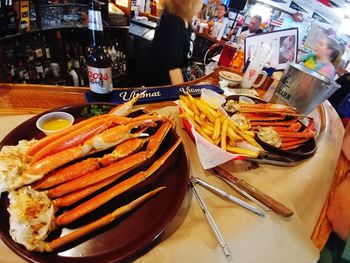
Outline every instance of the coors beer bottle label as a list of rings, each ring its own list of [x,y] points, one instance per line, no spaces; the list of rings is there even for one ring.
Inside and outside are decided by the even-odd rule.
[[[106,94],[112,91],[113,87],[111,75],[111,68],[97,68],[88,66],[88,76],[90,87],[91,90],[96,93],[101,94]]]

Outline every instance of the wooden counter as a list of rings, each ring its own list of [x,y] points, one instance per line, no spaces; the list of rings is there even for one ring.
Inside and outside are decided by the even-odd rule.
[[[5,115],[28,114],[36,114],[48,110],[66,105],[85,103],[84,93],[90,89],[83,87],[53,86],[49,85],[19,84],[14,84],[0,83],[0,114]],[[218,85],[218,70],[210,75],[204,76],[191,82],[187,82],[186,85],[203,84],[201,83]],[[173,103],[167,102],[162,102],[148,105],[152,108],[160,108],[166,105],[173,105]],[[226,68],[220,68],[221,70]],[[126,91],[129,88],[125,88]],[[167,86],[161,87],[166,88]]]

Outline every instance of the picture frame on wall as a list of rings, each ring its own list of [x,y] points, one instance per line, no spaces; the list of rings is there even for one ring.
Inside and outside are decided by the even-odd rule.
[[[279,70],[284,70],[290,61],[295,63],[297,61],[298,47],[298,28],[289,28],[291,29],[286,29],[254,35],[248,36],[245,40],[244,50],[245,60],[246,63],[250,57],[254,56],[256,49],[260,42],[263,42],[269,46],[270,46],[271,54],[269,61],[268,60],[266,64]]]

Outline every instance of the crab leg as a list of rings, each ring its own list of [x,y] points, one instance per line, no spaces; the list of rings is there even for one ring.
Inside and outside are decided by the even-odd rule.
[[[109,128],[112,124],[111,119],[105,118],[99,120],[83,126],[82,128],[76,129],[45,146],[40,150],[32,157],[31,164],[33,164],[45,157],[75,146],[77,146],[89,138],[100,133]]]
[[[63,136],[70,133],[71,132],[84,126],[94,122],[103,117],[101,116],[97,116],[99,117],[94,117],[80,122],[49,136],[47,136],[41,139],[28,149],[27,154],[29,157],[33,157],[37,152],[45,146]]]
[[[30,167],[21,175],[24,185],[26,185],[41,179],[46,174],[61,166],[74,160],[84,156],[88,153],[89,149],[85,147],[81,146],[77,146],[57,153],[49,156],[41,160],[34,165]]]
[[[122,182],[112,187],[98,195],[81,204],[69,211],[60,215],[57,219],[57,225],[65,225],[70,223],[76,220],[99,207],[125,191],[145,180],[152,175],[155,171],[159,169],[178,146],[181,142],[181,139],[178,139],[174,145],[159,159],[152,164],[146,171],[142,171],[129,178]]]
[[[116,180],[122,176],[122,174],[125,174],[126,172],[122,173],[118,173],[101,181],[87,187],[78,190],[68,194],[62,197],[57,198],[53,200],[55,207],[65,207],[70,206],[93,193],[112,183]]]
[[[112,183],[119,178],[128,172],[127,169],[126,171],[120,172],[113,175],[93,184],[82,189],[76,190],[66,195],[56,199],[53,201],[57,207],[69,206],[75,203],[91,194],[100,189]],[[153,155],[159,147],[160,143],[164,138],[168,131],[170,126],[163,124],[154,136],[152,136],[148,145],[146,153],[141,156],[145,159],[141,160],[140,158],[140,163],[152,157]],[[81,187],[81,184],[78,186]],[[95,175],[98,176],[100,175]]]
[[[281,138],[282,143],[294,142],[296,141],[303,140],[307,140],[310,138],[302,138],[288,137],[285,137]]]
[[[51,198],[56,198],[80,189],[94,184],[114,175],[118,178],[125,174],[143,162],[147,160],[152,157],[158,148],[161,142],[171,127],[171,123],[167,122],[160,127],[154,136],[150,139],[149,144],[146,151],[140,152],[126,158],[109,166],[100,169],[84,176],[75,179],[66,183],[60,185],[48,191],[48,196]]]
[[[34,177],[34,178],[31,182],[41,179],[44,175],[65,164],[71,161],[84,156],[97,152],[104,150],[117,145],[131,138],[139,137],[144,135],[143,133],[139,133],[133,134],[129,132],[134,128],[140,126],[152,126],[157,125],[151,121],[154,119],[150,116],[149,118],[144,120],[140,121],[133,122],[126,125],[120,125],[107,130],[100,134],[98,134],[84,142],[84,144],[80,146],[73,147],[57,153],[46,157],[37,162],[29,167],[22,175],[26,178]]]
[[[28,158],[33,158],[38,152],[52,143],[64,136],[68,136],[71,133],[77,130],[84,131],[84,126],[86,130],[86,128],[90,127],[89,125],[98,121],[105,120],[109,120],[114,124],[125,124],[131,121],[133,119],[126,117],[113,116],[105,115],[99,115],[101,116],[96,116],[82,121],[73,125],[54,134],[45,137],[36,142],[33,146],[28,149],[27,154]]]
[[[297,147],[301,144],[310,139],[308,138],[303,138],[297,139],[293,138],[296,140],[286,142],[282,142],[281,147],[281,149],[285,149],[287,148],[292,149],[289,147]]]
[[[89,158],[85,160],[54,171],[48,174],[40,180],[35,183],[33,187],[37,190],[47,189],[74,179],[93,172],[101,168],[101,166],[107,166],[134,153],[140,149],[148,140],[148,138],[145,139],[135,138],[124,142],[120,144],[114,149],[112,153],[104,155],[102,158]]]
[[[41,190],[50,188],[54,186],[71,180],[94,171],[100,168],[97,158],[90,158],[71,165],[54,171],[50,173],[45,176],[40,180],[34,183],[33,188],[36,190]]]
[[[278,132],[282,131],[286,131],[295,132],[299,131],[302,126],[303,125],[299,122],[296,122],[287,127],[279,126],[274,126],[274,130]]]
[[[282,115],[276,116],[269,116],[261,115],[257,113],[243,113],[243,117],[244,116],[251,121],[275,121],[284,120],[285,118],[285,116],[280,116]]]
[[[126,116],[132,112],[132,107],[141,96],[139,93],[137,96],[136,96],[132,99],[125,103],[119,105],[113,108],[108,114],[120,116]]]
[[[315,127],[313,119],[310,119],[309,125],[306,127],[304,131],[300,132],[285,132],[283,131],[279,132],[279,134],[282,138],[285,137],[302,138],[307,138],[314,137],[315,135]]]
[[[98,159],[98,163],[104,167],[108,166],[116,162],[117,161],[129,156],[133,154],[142,148],[146,142],[148,142],[149,138],[136,138],[125,141],[121,144],[118,145],[112,153],[104,155],[103,157]]]
[[[47,191],[47,193],[50,198],[56,198],[67,194],[80,189],[91,185],[109,177],[116,174],[120,177],[130,171],[142,162],[144,158],[144,152],[140,152],[133,155],[111,165],[107,167],[102,168],[93,172],[77,178],[55,187]]]
[[[155,195],[167,187],[160,187],[145,194],[126,205],[122,206],[111,213],[101,218],[78,229],[62,237],[60,237],[50,242],[43,242],[42,246],[38,247],[36,251],[45,252],[51,252],[55,250],[60,247],[61,247],[86,235],[109,224],[123,215],[127,213],[143,203],[144,202]]]
[[[107,117],[109,115],[113,115],[114,121],[118,121],[121,123],[126,123],[127,120],[131,119],[126,117],[132,110],[132,106],[138,99],[141,96],[139,95],[127,102],[119,105],[113,108],[109,113],[98,116],[93,117],[82,121],[72,126],[52,135],[47,136],[40,140],[28,150],[27,155],[32,158],[37,152],[45,146],[63,136],[75,130],[85,126],[100,119]],[[119,118],[114,118],[116,117],[121,117]]]
[[[254,121],[250,121],[251,125],[254,126],[288,126],[294,123],[299,119],[296,118],[294,118],[288,121],[274,122]]]
[[[240,111],[243,112],[252,112],[250,113],[263,112],[277,113],[282,112],[291,113],[295,113],[295,108],[286,105],[278,104],[264,103],[266,104],[240,104]]]

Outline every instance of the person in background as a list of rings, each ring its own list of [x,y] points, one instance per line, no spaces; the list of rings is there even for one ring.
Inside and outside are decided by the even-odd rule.
[[[192,18],[202,9],[202,0],[165,0],[164,5],[164,11],[160,19],[159,25],[156,29],[152,45],[152,57],[155,68],[152,73],[153,79],[153,85],[165,85],[170,84],[169,70],[185,67],[188,64],[193,52],[193,43],[195,39],[195,35],[192,30],[191,25]]]
[[[262,17],[258,15],[254,15],[256,16],[253,16],[248,26],[249,27],[243,27],[240,35],[238,41],[238,43],[243,44],[246,37],[251,35],[263,33],[263,31],[260,27],[262,22]]]
[[[228,35],[229,33],[229,20],[227,17],[227,6],[224,4],[220,4],[217,11],[217,15],[209,22],[209,25],[214,25],[215,22],[218,22],[223,24],[225,23],[224,35]]]
[[[314,53],[312,52],[305,55],[301,58],[301,61],[305,67],[314,70],[330,79],[334,78],[336,74],[336,70],[333,64],[338,57],[341,52],[340,47],[337,41],[331,38],[327,37],[321,40],[316,47]]]

